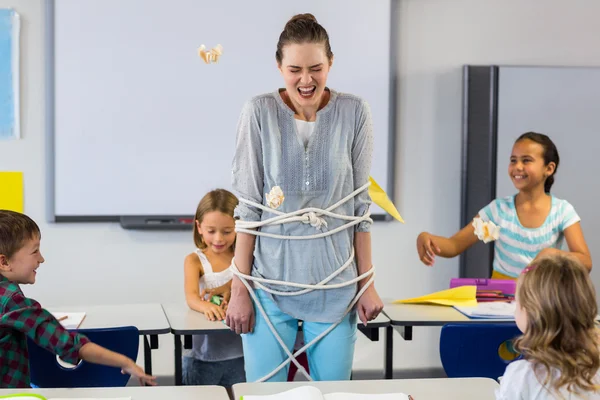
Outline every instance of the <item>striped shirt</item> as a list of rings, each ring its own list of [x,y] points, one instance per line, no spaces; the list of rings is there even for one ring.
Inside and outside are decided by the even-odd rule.
[[[294,113],[283,101],[278,92],[257,96],[245,104],[238,126],[236,149],[232,171],[232,186],[237,196],[262,204],[266,204],[264,193],[269,193],[274,186],[280,186],[286,198],[278,210],[287,213],[309,207],[328,208],[368,182],[371,168],[373,145],[372,121],[368,103],[356,96],[332,91],[328,104],[317,113],[314,129],[305,146],[298,136]],[[257,236],[251,274],[257,277],[306,284],[316,284],[328,277],[348,260],[352,252],[355,231],[370,231],[371,222],[365,221],[327,237],[305,240],[283,240]],[[343,318],[347,307],[356,294],[357,286],[353,284],[342,288],[315,291],[295,296],[269,295],[284,313],[305,321],[331,323]],[[307,236],[335,229],[347,221],[323,216],[328,225],[320,231],[311,225],[299,222],[263,226],[260,230],[268,233],[291,236]],[[372,202],[366,190],[332,211],[344,215],[363,216]],[[259,221],[271,218],[275,215],[240,202],[235,211],[235,217],[245,221]],[[345,282],[358,276],[355,261],[350,266],[331,280],[330,285]],[[272,289],[282,291],[298,291],[293,287],[268,285]]]
[[[500,227],[499,239],[495,241],[493,269],[502,274],[512,277],[517,277],[521,272],[537,255],[543,248],[562,248],[565,229],[581,220],[570,203],[564,200],[551,196],[551,209],[543,224],[536,228],[526,228],[520,223],[515,206],[515,195],[493,200],[489,205],[480,210],[479,215],[483,221],[491,221]]]

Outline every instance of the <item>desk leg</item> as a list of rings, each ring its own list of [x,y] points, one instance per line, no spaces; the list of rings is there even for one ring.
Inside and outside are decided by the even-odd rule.
[[[379,341],[379,328],[364,327],[361,323],[361,325],[359,325],[358,330],[363,334],[371,341]]]
[[[387,326],[385,329],[385,348],[384,361],[385,365],[384,369],[385,379],[393,379],[393,332],[394,330],[392,326]]]
[[[411,326],[401,326],[399,330],[400,335],[401,335],[404,340],[408,341],[412,340],[413,332],[413,327]]]
[[[147,375],[152,375],[152,370],[151,349],[151,345],[149,339],[147,335],[143,335],[144,347],[144,369]]]
[[[182,346],[181,339],[180,335],[174,335],[174,349],[175,347],[174,353],[175,361],[174,359],[175,365],[175,385],[177,386],[182,385]]]

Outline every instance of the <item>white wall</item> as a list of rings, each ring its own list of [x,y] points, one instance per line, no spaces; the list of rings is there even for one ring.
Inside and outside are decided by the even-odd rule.
[[[377,289],[384,298],[408,297],[446,288],[450,278],[457,275],[459,260],[439,260],[433,270],[420,265],[415,250],[416,235],[424,229],[448,236],[459,228],[461,135],[461,65],[466,64],[600,65],[600,52],[596,51],[600,28],[595,17],[600,14],[600,2],[593,0],[401,0],[396,22],[399,26],[398,50],[399,58],[397,173],[396,195],[398,208],[407,222],[405,226],[395,223],[374,224],[374,262],[378,269]],[[182,233],[124,231],[116,224],[46,224],[45,189],[43,12],[41,0],[0,0],[0,7],[14,7],[22,16],[22,141],[0,142],[0,170],[20,170],[25,172],[26,212],[39,222],[43,233],[43,251],[47,260],[40,272],[36,286],[26,288],[26,293],[46,304],[114,304],[128,302],[164,302],[183,301],[182,259],[193,248],[190,234]],[[438,347],[439,329],[416,328],[413,342],[403,342],[398,335],[395,339],[395,366],[399,369],[440,367]],[[355,369],[376,369],[382,366],[382,343],[370,343],[362,339],[357,346]],[[172,339],[165,335],[154,359],[155,373],[172,374]]]

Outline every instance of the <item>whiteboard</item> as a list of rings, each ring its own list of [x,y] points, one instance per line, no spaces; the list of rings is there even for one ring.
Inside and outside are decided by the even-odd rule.
[[[51,145],[49,156],[51,176],[50,210],[55,220],[109,219],[129,215],[192,215],[201,196],[210,190],[221,187],[231,189],[231,170],[237,123],[243,104],[255,95],[274,91],[284,86],[274,56],[279,35],[290,16],[302,12],[311,12],[328,31],[335,60],[328,81],[329,88],[362,96],[371,105],[375,135],[375,144],[372,175],[391,196],[393,192],[393,153],[390,149],[393,137],[390,111],[392,107],[390,34],[391,0],[307,0],[300,2],[273,0],[236,1],[180,0],[55,0],[48,3],[48,133]],[[207,65],[196,54],[201,43],[210,48],[220,43],[224,50],[219,63]],[[374,206],[375,214],[384,212]]]
[[[597,266],[600,255],[597,251],[600,247],[600,209],[596,203],[600,192],[597,183],[599,171],[598,162],[600,143],[600,68],[566,67],[500,67],[498,92],[497,171],[497,198],[517,193],[508,176],[508,163],[514,142],[520,134],[529,131],[535,131],[546,134],[554,141],[559,153],[560,161],[551,193],[560,198],[569,201],[581,218],[581,224],[587,244],[592,254],[593,263]],[[599,268],[595,267],[591,273],[595,286],[600,286]]]

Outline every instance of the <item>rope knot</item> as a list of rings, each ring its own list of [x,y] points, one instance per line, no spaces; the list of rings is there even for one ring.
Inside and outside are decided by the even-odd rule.
[[[302,217],[304,218],[302,222],[306,224],[310,224],[313,227],[317,229],[321,229],[322,226],[327,227],[327,223],[322,217],[318,217],[316,213],[311,211],[312,212],[304,213]]]

